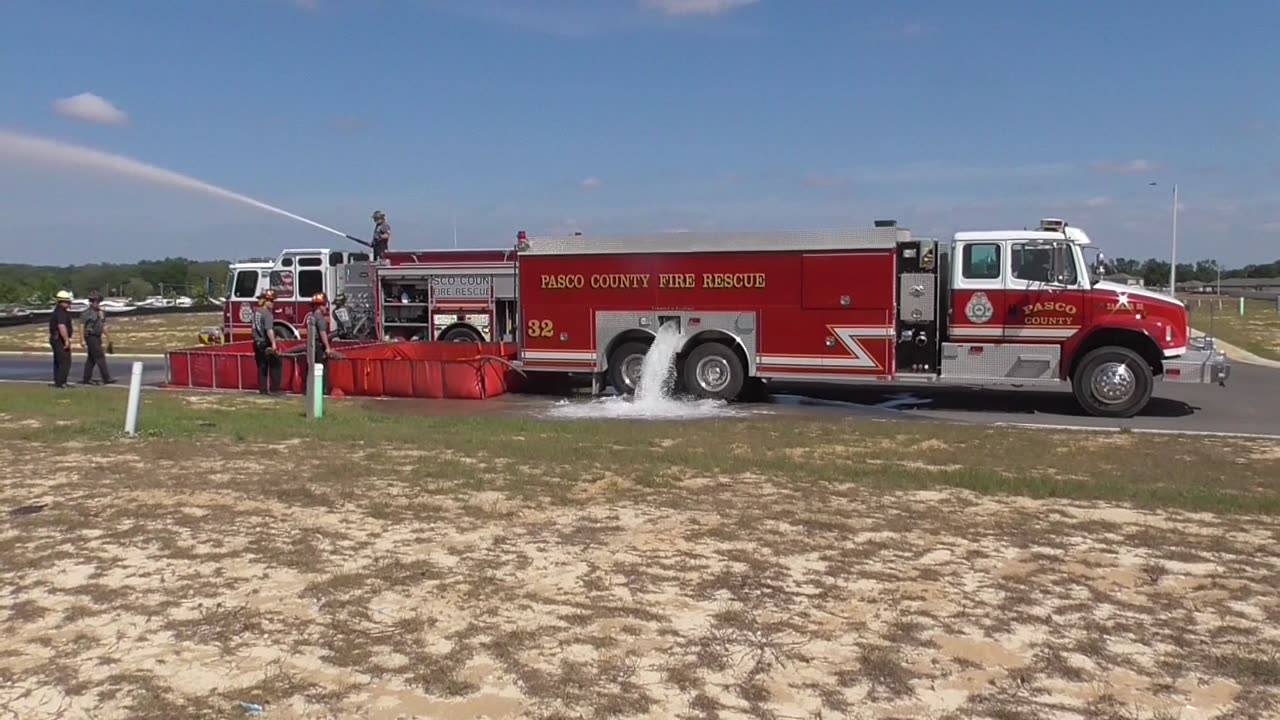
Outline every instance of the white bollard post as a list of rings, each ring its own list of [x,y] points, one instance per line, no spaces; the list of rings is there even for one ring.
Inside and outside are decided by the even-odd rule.
[[[1239,298],[1239,316],[1244,318],[1245,314],[1245,299],[1243,296]]]
[[[143,369],[143,362],[135,361],[132,365],[125,425],[125,431],[127,435],[132,436],[136,435],[137,422],[140,400],[140,394]]]
[[[305,356],[306,360],[304,379],[305,385],[305,403],[307,410],[308,417],[312,417],[313,404],[314,382],[313,383],[315,357],[313,345],[309,337],[307,341],[306,352]]]

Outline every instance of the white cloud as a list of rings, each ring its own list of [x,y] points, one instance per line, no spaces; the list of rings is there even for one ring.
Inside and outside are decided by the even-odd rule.
[[[74,96],[57,100],[53,104],[54,111],[61,116],[85,122],[107,125],[123,126],[128,124],[128,115],[110,102],[93,93],[85,92]]]
[[[1086,207],[1093,208],[1099,208],[1106,207],[1112,204],[1113,201],[1111,197],[1107,196],[1098,196],[1087,199],[1085,202]]]
[[[604,183],[600,178],[592,176],[584,179],[578,184],[580,188],[585,191],[592,191],[597,190],[603,187]]]
[[[1274,222],[1267,222],[1262,225],[1262,229],[1269,232],[1280,232],[1280,221],[1276,221]]]
[[[693,16],[697,15],[712,16],[722,15],[758,2],[758,0],[642,0],[642,4],[649,9],[657,11],[669,16]]]
[[[1097,173],[1113,175],[1130,175],[1150,173],[1159,170],[1159,165],[1143,159],[1135,159],[1130,161],[1116,162],[1102,162],[1094,163],[1092,167]]]

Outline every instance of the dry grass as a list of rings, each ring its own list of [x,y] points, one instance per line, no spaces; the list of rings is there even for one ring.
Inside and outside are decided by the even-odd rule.
[[[110,315],[108,322],[116,354],[143,354],[158,353],[177,348],[192,347],[198,344],[197,335],[204,328],[222,326],[221,312],[199,312],[131,317]],[[0,329],[0,351],[16,351],[49,352],[47,322],[32,324]],[[76,344],[83,332],[77,317],[76,332]],[[74,348],[79,352],[78,343]]]
[[[42,507],[0,518],[0,718],[218,718],[240,716],[240,701],[264,704],[273,718],[834,718],[1264,718],[1280,713],[1280,520],[1275,500],[1280,458],[1272,445],[1141,437],[1080,448],[1089,438],[912,424],[751,421],[674,424],[576,423],[426,418],[385,423],[360,405],[335,405],[335,416],[310,426],[292,409],[222,395],[213,402],[149,396],[146,419],[165,422],[166,432],[130,442],[95,434],[97,399],[67,399],[85,419],[51,444],[49,431],[67,418],[43,389],[2,389],[0,510]],[[1116,486],[1159,478],[1165,489],[1124,494],[1142,505],[1054,497],[1116,498]],[[964,467],[963,471],[921,469],[921,454]],[[1151,473],[1152,453],[1168,465]]]
[[[1187,303],[1190,323],[1195,329],[1212,334],[1228,343],[1265,358],[1280,360],[1280,314],[1275,301],[1245,299],[1245,314],[1242,318],[1239,313],[1239,300],[1235,298],[1184,296],[1182,300]]]

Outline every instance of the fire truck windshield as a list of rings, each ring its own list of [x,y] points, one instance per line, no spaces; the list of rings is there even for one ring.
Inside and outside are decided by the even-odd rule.
[[[1015,279],[1039,283],[1054,283],[1072,286],[1078,282],[1078,269],[1073,245],[1069,243],[1056,243],[1049,245],[1022,243],[1015,243],[1011,249],[1011,265],[1012,275]]]

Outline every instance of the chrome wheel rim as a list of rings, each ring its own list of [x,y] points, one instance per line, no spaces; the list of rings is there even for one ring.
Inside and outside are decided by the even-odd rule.
[[[701,359],[698,363],[695,370],[695,378],[698,385],[704,392],[713,393],[719,392],[729,385],[731,377],[731,371],[726,360],[719,357],[711,356]]]
[[[629,390],[635,390],[638,386],[642,373],[644,355],[638,354],[627,356],[622,365],[622,376],[624,383]]]
[[[1117,404],[1125,402],[1133,396],[1136,389],[1136,377],[1134,373],[1125,363],[1112,362],[1101,365],[1094,373],[1091,382],[1092,394],[1100,401],[1106,404]]]

